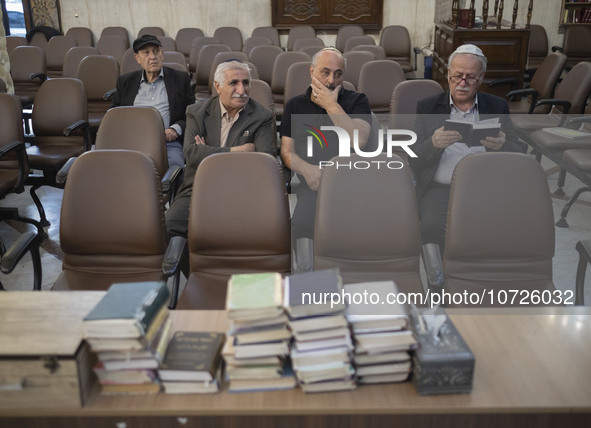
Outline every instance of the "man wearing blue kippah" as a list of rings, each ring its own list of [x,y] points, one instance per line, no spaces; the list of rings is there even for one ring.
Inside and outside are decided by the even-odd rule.
[[[449,57],[448,70],[448,78],[449,90],[422,100],[417,105],[417,141],[412,150],[417,154],[417,158],[410,158],[410,164],[415,174],[423,243],[436,243],[444,250],[446,221],[451,179],[455,168],[461,159],[473,153],[496,151],[525,152],[525,147],[520,143],[511,123],[507,101],[501,98],[477,91],[486,71],[487,60],[480,48],[471,44],[465,44],[457,48]],[[446,130],[444,125],[447,119],[473,124],[485,121],[489,123],[498,122],[501,126],[497,136],[489,136],[477,141],[467,141],[457,130]]]

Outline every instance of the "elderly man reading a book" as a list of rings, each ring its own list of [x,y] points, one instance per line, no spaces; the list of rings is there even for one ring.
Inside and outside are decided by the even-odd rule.
[[[525,152],[525,147],[519,142],[511,123],[507,102],[501,98],[477,91],[483,79],[488,61],[479,47],[468,44],[459,47],[449,56],[448,76],[449,90],[422,100],[417,104],[417,120],[416,124],[417,142],[412,148],[418,156],[409,160],[416,178],[416,188],[421,220],[421,230],[423,243],[437,243],[443,251],[445,236],[445,228],[451,180],[455,168],[461,159],[473,153],[497,151]]]

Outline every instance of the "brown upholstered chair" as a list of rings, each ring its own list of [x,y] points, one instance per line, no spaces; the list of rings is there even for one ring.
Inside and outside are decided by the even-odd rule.
[[[316,37],[316,32],[314,28],[308,25],[302,25],[298,26],[295,26],[290,29],[288,35],[287,47],[287,51],[294,51],[294,44],[297,39],[306,38],[312,38]]]
[[[85,57],[91,55],[100,55],[98,49],[92,46],[78,46],[70,49],[65,55],[62,73],[62,77],[69,77],[73,78],[76,77],[78,66],[81,60]]]
[[[365,51],[349,51],[342,54],[347,60],[347,64],[344,75],[344,79],[352,83],[356,87],[358,84],[360,71],[363,65],[368,62],[376,59],[373,53]]]
[[[285,100],[285,87],[288,69],[293,64],[297,62],[304,62],[311,61],[311,58],[306,53],[294,51],[289,51],[280,53],[275,60],[273,67],[272,79],[270,84],[273,94],[276,110],[277,117],[281,118],[283,111]]]
[[[461,160],[455,169],[452,179],[446,230],[446,242],[443,258],[444,288],[447,293],[475,292],[480,295],[487,290],[504,290],[553,291],[554,287],[552,280],[552,260],[555,249],[554,215],[547,180],[542,168],[531,156],[515,153],[482,153],[471,155]],[[485,302],[480,306],[491,306]]]
[[[410,37],[406,27],[398,25],[391,25],[384,28],[382,31],[379,45],[383,47],[386,53],[387,59],[398,62],[402,68],[404,72],[409,72],[413,71],[413,67],[411,63],[411,50]]]
[[[119,69],[120,75],[123,75],[135,71],[142,70],[141,66],[135,58],[135,55],[132,48],[128,48],[122,56]]]
[[[87,100],[88,120],[90,128],[92,134],[95,134],[99,127],[103,117],[112,104],[111,100],[105,98],[105,94],[116,88],[117,80],[119,76],[119,66],[115,58],[105,55],[90,55],[82,59],[79,65],[76,76],[79,79],[83,82],[86,92]]]
[[[300,51],[302,48],[310,46],[314,46],[325,47],[324,41],[322,39],[315,37],[311,38],[304,38],[298,39],[294,41],[294,51]]]
[[[576,249],[579,254],[579,260],[577,269],[576,280],[576,288],[575,305],[584,305],[584,298],[585,276],[588,263],[591,264],[591,240],[583,240],[576,243]]]
[[[316,219],[314,234],[314,270],[339,267],[344,283],[387,280],[394,280],[400,292],[423,292],[419,271],[421,243],[417,201],[410,171],[407,167],[396,169],[372,167],[365,169],[326,167],[323,172],[317,198]],[[345,158],[336,157],[332,162],[355,162],[368,160],[356,155]],[[396,155],[389,158],[383,154],[371,160],[390,162],[402,162]]]
[[[130,48],[129,37],[128,32],[126,28],[119,26],[109,26],[111,27],[106,27],[102,30],[100,35],[99,40],[104,37],[109,36],[113,36],[120,37],[124,41],[125,49]]]
[[[568,58],[565,68],[568,70],[572,69],[577,63],[584,61],[591,61],[591,45],[588,40],[591,40],[591,28],[584,26],[567,26],[565,32],[562,47],[553,47],[552,50],[554,51],[558,50],[564,53]]]
[[[29,172],[29,167],[24,140],[22,121],[22,110],[20,102],[16,96],[4,93],[0,93],[0,141],[0,200],[12,193],[22,193],[24,189],[24,184]],[[37,228],[36,232],[27,232],[21,235],[10,248],[6,248],[4,242],[0,236],[0,255],[2,259],[0,263],[0,270],[6,274],[11,273],[19,261],[26,252],[30,251],[32,258],[34,275],[32,289],[41,290],[41,263],[39,251],[39,245],[44,233],[38,221],[20,215],[18,207],[3,205],[0,209],[0,221],[13,220],[33,225]],[[0,289],[3,289],[1,282]]]
[[[250,51],[249,58],[250,62],[254,64],[257,69],[260,79],[271,85],[274,63],[278,55],[284,51],[280,47],[276,46],[268,46],[264,45],[255,47]]]
[[[262,80],[258,79],[252,78],[250,82],[250,89],[249,96],[263,106],[273,112],[274,117],[275,115],[275,105],[273,99],[272,92],[269,84]],[[276,120],[273,120],[272,125],[273,131],[273,135],[277,135],[277,127]],[[279,139],[276,143],[277,148],[279,148]]]
[[[125,282],[166,280],[167,274],[162,273],[167,249],[167,239],[164,221],[163,202],[158,172],[151,158],[144,153],[129,150],[98,150],[83,154],[72,165],[69,179],[65,187],[62,202],[60,226],[60,245],[64,254],[62,272],[53,285],[53,290],[106,290],[112,283]]]
[[[298,62],[293,64],[288,68],[286,77],[284,95],[285,103],[295,96],[305,93],[311,83],[310,72],[309,72],[312,61],[306,61],[302,62]]]
[[[163,63],[177,63],[182,66],[183,66],[183,71],[188,71],[188,68],[187,63],[183,54],[179,52],[173,51],[166,51],[163,53],[164,59]]]
[[[220,27],[215,30],[213,36],[217,38],[223,44],[229,46],[232,51],[242,51],[243,40],[241,31],[236,27],[227,26],[229,27]]]
[[[165,36],[164,30],[160,27],[156,26],[145,26],[147,27],[142,27],[138,32],[137,38],[138,38],[144,35],[152,35],[157,37],[161,36]]]
[[[13,49],[10,55],[11,71],[15,93],[24,108],[29,107],[32,103],[37,92],[47,77],[46,72],[46,63],[45,56],[41,48],[34,46],[20,46]]]
[[[177,52],[176,43],[174,38],[166,36],[157,36],[158,40],[161,42],[164,53],[168,52],[172,53],[173,52]]]
[[[205,36],[202,30],[198,28],[192,28],[186,27],[178,30],[175,39],[176,46],[178,51],[184,54],[188,63],[192,45],[193,41],[197,38]]]
[[[279,47],[281,46],[280,41],[278,30],[276,28],[267,26],[268,27],[258,27],[253,30],[251,36],[256,37],[264,37],[269,39],[274,45]]]
[[[72,48],[77,46],[77,42],[74,38],[67,36],[54,36],[49,40],[45,51],[46,55],[47,72],[48,78],[62,77],[64,60],[66,53]]]
[[[397,84],[406,80],[404,72],[400,65],[397,62],[388,60],[376,60],[365,63],[360,70],[357,88],[359,92],[365,93],[368,98],[372,111],[377,114],[389,112],[392,93]]]
[[[208,157],[201,163],[195,176],[190,210],[188,240],[191,273],[179,302],[178,308],[223,309],[225,304],[227,281],[232,274],[239,273],[270,272],[291,273],[289,205],[283,177],[276,159],[264,152],[214,154]]]
[[[315,54],[324,48],[323,46],[305,46],[301,48],[300,47],[299,52],[303,52],[307,54],[312,58]]]
[[[224,52],[229,52],[231,51],[230,47],[224,44],[215,44],[213,45],[206,45],[202,47],[199,53],[195,75],[196,89],[196,97],[203,98],[209,98],[211,94],[210,89],[210,78],[212,65],[217,54]]]
[[[339,27],[336,39],[336,48],[341,52],[345,52],[345,48],[346,42],[350,37],[363,36],[364,34],[364,30],[362,26],[356,25],[343,25]]]
[[[129,47],[129,43],[120,36],[101,36],[101,38],[97,41],[96,46],[99,51],[101,55],[106,55],[114,57],[117,60],[118,64],[121,64],[123,55]]]
[[[362,44],[360,45],[355,46],[349,51],[365,51],[370,52],[374,54],[376,60],[383,60],[387,59],[385,51],[383,47],[378,45],[366,45]]]
[[[528,49],[528,60],[526,66],[526,73],[530,74],[530,75],[535,73],[542,62],[548,54],[548,38],[544,27],[533,23],[530,27],[530,35]]]
[[[273,45],[273,42],[269,39],[265,37],[253,36],[248,38],[244,41],[242,51],[248,56],[249,56],[252,49],[257,46],[272,45]]]
[[[87,27],[72,27],[67,30],[65,35],[73,38],[77,41],[77,46],[87,46],[91,47],[94,46],[94,39],[92,31]]]
[[[28,46],[28,42],[26,38],[21,36],[6,36],[6,45],[9,56],[13,49],[19,46]]]
[[[191,73],[195,74],[197,69],[199,56],[202,47],[206,45],[221,44],[221,43],[217,38],[213,37],[198,37],[193,40],[192,43],[189,58],[189,69]]]
[[[344,52],[347,52],[351,50],[356,46],[363,45],[369,45],[376,44],[374,38],[370,36],[366,35],[362,36],[355,36],[348,38],[345,44],[345,47]]]
[[[55,187],[62,187],[56,180],[56,176],[60,168],[72,157],[78,156],[89,149],[91,145],[88,129],[87,99],[84,85],[81,80],[72,78],[58,78],[47,80],[40,88],[35,97],[32,115],[32,123],[34,135],[28,142],[32,145],[26,149],[31,169],[43,173],[28,176],[25,184],[31,185],[30,193],[38,209],[42,226],[49,226],[42,204],[35,191],[40,187],[47,185]]]

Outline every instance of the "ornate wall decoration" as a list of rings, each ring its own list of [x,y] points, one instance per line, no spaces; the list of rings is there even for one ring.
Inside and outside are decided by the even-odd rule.
[[[319,2],[316,0],[301,1],[295,0],[286,0],[284,10],[284,16],[290,16],[294,19],[300,21],[305,21],[309,19],[314,16],[321,16],[321,10],[320,12]]]
[[[370,8],[369,2],[362,2],[358,0],[336,0],[333,16],[340,16],[345,19],[350,21],[354,21],[359,19],[365,16],[370,16],[371,9]]]
[[[30,0],[30,7],[33,26],[46,26],[54,28],[61,31],[61,25],[59,15],[59,6],[57,0]]]

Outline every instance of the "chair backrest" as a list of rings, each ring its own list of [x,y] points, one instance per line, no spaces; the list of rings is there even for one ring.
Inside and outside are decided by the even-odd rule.
[[[538,92],[538,99],[548,99],[553,97],[554,91],[559,78],[564,68],[568,58],[562,53],[558,52],[554,52],[545,57],[538,67],[530,83],[530,87],[534,89]]]
[[[82,154],[73,164],[63,193],[60,224],[60,244],[63,254],[63,272],[53,286],[53,290],[82,289],[107,289],[113,282],[150,281],[163,279],[161,268],[166,248],[166,233],[164,225],[164,212],[160,181],[152,160],[145,153],[123,150],[97,150]]]
[[[256,67],[259,74],[259,78],[271,85],[272,76],[274,63],[277,56],[284,51],[278,46],[263,46],[255,46],[250,52],[249,59]]]
[[[160,27],[156,26],[145,26],[147,27],[142,27],[138,32],[137,38],[138,36],[138,38],[144,35],[152,35],[157,37],[161,36],[165,36],[164,30]]]
[[[6,41],[7,51],[10,56],[11,51],[15,48],[19,46],[28,46],[28,42],[26,38],[21,36],[6,36]]]
[[[16,95],[24,106],[31,104],[37,92],[43,81],[37,78],[30,80],[31,74],[46,74],[46,64],[45,55],[42,49],[37,46],[19,46],[14,48],[10,55],[11,69],[11,75],[13,82]]]
[[[224,51],[216,54],[212,62],[210,70],[209,81],[209,86],[211,93],[215,93],[214,84],[214,79],[215,71],[219,64],[232,59],[236,59],[242,62],[248,62],[248,57],[244,52],[230,51],[231,52]]]
[[[122,37],[118,36],[103,36],[97,41],[96,46],[99,51],[101,55],[108,55],[114,57],[120,65],[123,55],[129,47],[129,43],[125,41]]]
[[[312,38],[316,37],[316,33],[314,28],[310,26],[306,25],[296,26],[292,27],[289,31],[287,45],[287,51],[291,51],[294,50],[294,46],[295,40],[303,38]]]
[[[287,72],[290,66],[298,62],[306,62],[311,61],[311,58],[306,54],[302,52],[291,51],[280,53],[275,60],[273,68],[273,72],[271,82],[271,86],[274,96],[278,94],[284,95]]]
[[[189,60],[189,66],[191,72],[196,72],[199,56],[202,47],[206,45],[221,44],[217,38],[213,37],[200,37],[193,40],[190,53]]]
[[[345,283],[381,280],[394,280],[401,292],[422,292],[419,270],[419,262],[421,243],[417,201],[411,174],[407,166],[398,169],[373,167],[360,169],[329,167],[324,168],[318,192],[314,236],[314,270],[339,267]],[[334,158],[333,163],[366,162],[366,158],[354,155],[349,158]],[[400,166],[402,160],[396,156],[389,158],[383,154],[373,159]]]
[[[311,61],[306,61],[302,62],[298,62],[293,64],[288,68],[286,77],[284,95],[284,103],[295,96],[303,94],[311,84],[311,79],[309,70],[312,63]]]
[[[443,261],[445,290],[450,293],[468,291],[482,292],[484,288],[488,290],[511,289],[543,290],[552,288],[552,261],[555,245],[554,217],[548,184],[543,169],[533,157],[515,153],[481,153],[468,156],[461,160],[455,169],[452,178],[446,229],[446,241]]]
[[[384,28],[382,31],[379,45],[383,47],[386,53],[387,59],[393,60],[399,62],[405,72],[408,71],[412,71],[412,67],[410,64],[411,46],[409,33],[406,27],[399,25],[392,25]]]
[[[183,66],[183,71],[188,71],[187,68],[187,63],[185,58],[183,54],[179,52],[173,51],[165,51],[163,55],[165,57],[164,58],[163,62],[170,63],[177,63]]]
[[[193,44],[194,39],[205,36],[202,30],[198,28],[190,28],[188,27],[179,29],[176,35],[175,40],[176,46],[178,51],[182,53],[188,58],[191,52],[192,42]]]
[[[345,44],[345,48],[344,52],[348,52],[349,51],[354,47],[360,45],[374,45],[376,44],[374,38],[370,36],[366,35],[364,36],[357,36],[349,37],[347,40]]]
[[[530,27],[530,35],[528,47],[528,60],[526,68],[529,70],[536,69],[548,54],[548,38],[544,27],[533,23]]]
[[[81,80],[74,78],[56,78],[45,81],[38,90],[34,100],[32,115],[33,132],[35,136],[34,143],[37,147],[46,144],[57,144],[67,146],[77,146],[84,147],[84,137],[76,135],[64,136],[64,129],[69,126],[79,121],[88,119],[87,102],[85,87]]]
[[[383,47],[378,45],[359,45],[352,47],[351,51],[363,51],[372,52],[374,55],[376,60],[383,60],[387,59],[385,51]]]
[[[376,60],[365,63],[361,68],[357,87],[358,91],[364,93],[368,98],[371,108],[374,113],[382,113],[389,112],[392,93],[396,85],[401,82],[406,80],[404,72],[398,63],[390,60]]]
[[[591,62],[580,62],[571,69],[562,81],[557,87],[555,91],[555,98],[567,100],[572,104],[568,114],[582,114],[586,106],[588,98],[591,93]]]
[[[72,37],[76,40],[78,46],[94,46],[94,40],[92,31],[87,27],[72,27],[67,30],[65,35]]]
[[[340,27],[337,33],[336,42],[335,48],[344,53],[346,41],[351,37],[364,36],[364,30],[362,26],[356,25],[351,24],[349,25],[344,25]]]
[[[265,37],[256,36],[252,36],[244,40],[242,51],[248,56],[253,48],[257,46],[269,45],[273,45],[273,42],[269,39]]]
[[[322,39],[315,37],[311,37],[313,38],[300,38],[294,41],[293,50],[296,51],[300,51],[302,48],[310,46],[314,46],[325,47],[324,41]]]
[[[44,54],[48,41],[45,35],[42,31],[35,31],[31,36],[29,42],[29,46],[35,46],[39,47],[43,50]]]
[[[266,82],[257,78],[252,78],[250,82],[250,89],[249,96],[263,106],[272,112],[274,116],[274,120],[272,122],[272,127],[273,135],[276,136],[277,134],[276,109],[271,90],[270,85]],[[275,145],[278,146],[278,140]]]
[[[356,87],[358,84],[360,70],[365,63],[375,60],[373,53],[365,51],[349,51],[342,54],[347,60],[347,64],[344,75],[344,79],[352,83]]]
[[[563,52],[568,58],[566,68],[568,71],[581,61],[591,61],[591,43],[588,42],[591,40],[591,28],[584,26],[567,26],[565,32],[563,42]]]
[[[165,36],[157,36],[158,40],[162,43],[162,47],[165,53],[166,52],[175,52],[177,51],[175,39],[171,37]]]
[[[188,231],[188,240],[191,274],[179,302],[178,308],[222,309],[225,305],[227,280],[234,273],[273,272],[288,274],[291,270],[291,256],[289,206],[283,176],[275,158],[267,154],[258,152],[215,154],[204,159],[197,170],[192,192]]]
[[[96,129],[98,128],[105,113],[110,107],[113,101],[109,100],[104,100],[103,96],[109,91],[116,88],[117,80],[119,76],[119,66],[113,57],[104,55],[91,55],[82,59],[79,65],[76,77],[82,81],[86,89],[88,107],[88,118],[90,127]]]
[[[280,40],[278,31],[276,28],[267,26],[268,27],[258,27],[253,30],[251,36],[256,37],[263,37],[267,38],[272,41],[273,44],[280,47]]]
[[[141,65],[139,64],[135,58],[135,55],[132,48],[128,48],[122,56],[120,64],[120,75],[126,74],[130,72],[136,71],[141,69]]]
[[[15,142],[24,142],[24,135],[22,121],[22,109],[20,101],[15,95],[4,93],[0,93],[0,128],[2,131],[0,134],[0,149]],[[8,193],[15,191],[22,192],[24,180],[29,171],[25,156],[24,170],[21,171],[14,155],[10,154],[3,156],[0,160],[0,199]]]
[[[62,77],[76,77],[76,73],[80,62],[83,58],[89,55],[100,55],[98,49],[92,46],[79,46],[69,49],[65,56],[62,73]]]
[[[440,84],[433,80],[421,79],[415,80],[406,80],[398,83],[395,87],[391,95],[389,129],[414,129],[417,103],[421,100],[432,95],[442,93],[443,89]]]
[[[126,28],[119,26],[111,26],[109,27],[105,27],[101,32],[99,39],[108,36],[115,36],[119,37],[124,41],[126,50],[129,46],[130,48],[129,37],[128,32]]]
[[[188,73],[188,69],[186,65],[180,64],[177,62],[163,62],[163,66],[166,67],[168,67],[179,71]]]
[[[305,46],[301,48],[300,47],[299,51],[307,54],[311,57],[312,57],[318,52],[323,49],[324,49],[324,46]]]
[[[54,36],[49,40],[45,50],[46,54],[47,73],[48,77],[62,77],[63,64],[65,56],[69,49],[77,46],[76,40],[74,38],[67,36]]]
[[[232,51],[242,51],[243,39],[241,31],[236,27],[218,27],[214,32],[213,36],[217,38],[222,44],[229,46]]]
[[[217,54],[221,52],[230,52],[231,50],[229,46],[222,44],[216,44],[214,45],[206,45],[201,48],[198,59],[195,79],[197,84],[209,87],[209,78],[213,62]]]
[[[160,176],[163,177],[168,168],[168,162],[163,122],[158,111],[152,107],[119,106],[109,109],[105,114],[97,133],[95,145],[96,150],[106,150],[119,149],[139,151],[148,154],[153,161]]]

